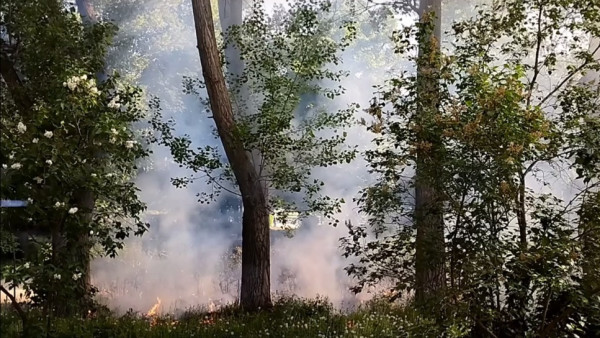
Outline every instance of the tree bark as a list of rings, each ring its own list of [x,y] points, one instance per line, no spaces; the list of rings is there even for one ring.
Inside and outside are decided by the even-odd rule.
[[[242,274],[240,303],[243,308],[250,311],[271,306],[270,287],[270,254],[269,250],[270,240],[267,203],[261,184],[259,175],[255,169],[250,156],[239,138],[235,133],[236,126],[229,94],[223,74],[216,42],[210,1],[202,0],[192,0],[193,12],[199,52],[211,108],[219,136],[239,187],[244,208],[242,226]]]
[[[442,146],[438,136],[426,127],[438,113],[439,91],[439,67],[436,56],[440,52],[441,29],[441,0],[422,0],[419,9],[419,15],[422,21],[433,19],[434,31],[424,32],[419,42],[419,56],[417,70],[418,121],[420,121],[422,129],[418,136],[418,142],[431,144],[431,148],[420,148],[417,152],[417,158],[415,188],[415,219],[417,231],[416,246],[415,278],[416,300],[418,304],[425,304],[432,300],[436,300],[435,296],[445,287],[445,259],[444,230],[442,202],[437,183],[439,179],[431,168],[440,168],[439,154]],[[431,14],[435,14],[435,19],[431,18]]]

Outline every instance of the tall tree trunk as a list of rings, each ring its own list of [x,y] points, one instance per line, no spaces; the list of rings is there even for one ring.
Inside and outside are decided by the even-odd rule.
[[[433,30],[423,29],[419,44],[419,56],[417,70],[418,119],[422,127],[418,137],[420,142],[430,144],[431,148],[419,148],[417,155],[415,190],[415,218],[417,231],[416,248],[415,280],[416,284],[416,300],[418,304],[425,304],[435,299],[435,295],[445,287],[445,255],[443,214],[441,197],[437,189],[438,178],[431,168],[439,168],[440,163],[439,158],[442,146],[438,135],[426,127],[438,113],[439,91],[439,70],[438,57],[440,49],[441,31],[441,0],[422,0],[419,9],[419,14],[422,22],[429,20],[434,25]],[[435,19],[430,16],[435,14]]]
[[[198,45],[202,68],[211,107],[217,130],[240,190],[244,209],[243,213],[242,274],[241,294],[240,303],[245,310],[254,310],[271,306],[270,289],[270,273],[269,230],[267,201],[261,185],[260,178],[252,163],[251,157],[246,151],[240,139],[235,133],[235,121],[229,94],[222,71],[222,67],[216,42],[210,1],[202,0],[192,0],[192,4]]]

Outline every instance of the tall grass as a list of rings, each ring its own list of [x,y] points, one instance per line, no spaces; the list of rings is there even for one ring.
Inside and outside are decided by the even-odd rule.
[[[410,310],[381,301],[373,301],[350,313],[343,313],[337,310],[325,299],[309,299],[286,298],[277,300],[272,308],[253,313],[245,312],[235,305],[230,305],[210,314],[205,308],[189,309],[175,317],[171,315],[148,317],[141,314],[131,313],[119,316],[109,313],[98,314],[95,318],[45,318],[39,311],[29,311],[29,336],[36,337],[227,337],[383,337],[436,336],[435,332],[426,333],[428,329],[434,326],[418,318]],[[1,317],[0,337],[22,337],[22,327],[17,314],[4,307]],[[420,333],[416,335],[408,333],[415,329]]]

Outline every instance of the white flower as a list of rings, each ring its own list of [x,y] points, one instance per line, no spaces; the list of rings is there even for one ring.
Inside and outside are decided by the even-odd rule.
[[[115,135],[118,135],[119,133],[115,128],[111,128],[111,133]]]
[[[82,273],[74,273],[72,277],[73,280],[75,281],[79,280],[82,276]]]
[[[94,234],[93,230],[90,230],[89,234],[92,235]]]
[[[51,131],[45,131],[44,136],[47,138],[52,138],[53,136],[53,132]]]
[[[31,204],[33,203],[33,199],[30,197],[28,198],[27,199],[28,203]]]
[[[17,170],[21,168],[23,166],[19,163],[15,163],[11,165],[11,169],[15,169]]]
[[[87,161],[87,159],[84,159],[80,162],[83,164],[85,164]]]
[[[52,160],[46,160],[46,162],[48,165],[52,165],[53,164]]]
[[[78,208],[77,207],[73,207],[69,209],[68,212],[70,214],[75,214],[78,210]]]
[[[43,181],[44,180],[40,177],[34,177],[33,180],[37,182],[35,183],[41,184]]]
[[[61,275],[59,274],[54,274],[54,279],[59,280],[61,279]]]
[[[8,158],[11,160],[14,159],[14,153],[11,153]]]
[[[98,87],[93,87],[90,89],[90,93],[93,95],[99,95],[100,93],[100,91],[96,88]]]
[[[134,147],[134,145],[136,142],[137,141],[133,141],[129,140],[131,141],[126,141],[125,143],[125,147],[129,149]]]
[[[85,74],[81,76],[80,79],[83,80],[87,80],[87,75]]]
[[[2,168],[4,169],[7,169],[7,164],[2,164]]]
[[[30,267],[30,263],[28,262],[24,264],[24,268],[26,269],[29,269]]]
[[[60,202],[56,202],[54,206],[57,208],[58,208],[62,205],[61,204]]]
[[[18,132],[22,134],[26,132],[27,128],[22,122],[19,122],[17,126],[17,128]]]
[[[93,178],[97,177],[97,174],[96,173],[92,173],[91,176],[91,177],[95,177]]]
[[[118,103],[119,99],[120,99],[119,95],[117,95],[107,104],[108,108],[115,109],[119,109],[121,105],[122,104]]]
[[[32,141],[32,143],[37,144],[39,140],[38,138],[34,138]]]

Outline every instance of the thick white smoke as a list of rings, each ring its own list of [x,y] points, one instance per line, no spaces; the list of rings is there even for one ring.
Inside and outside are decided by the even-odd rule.
[[[215,301],[233,301],[237,293],[240,266],[234,264],[232,271],[226,271],[228,262],[223,256],[233,256],[233,247],[240,244],[241,234],[239,210],[226,202],[233,199],[224,192],[218,201],[207,206],[197,203],[196,192],[208,189],[202,181],[185,189],[177,189],[171,185],[170,178],[190,174],[173,163],[167,150],[160,147],[153,147],[153,169],[139,177],[136,183],[141,190],[141,197],[149,206],[152,228],[141,238],[132,238],[127,241],[125,248],[116,259],[103,258],[93,261],[93,283],[101,289],[100,297],[113,308],[124,311],[130,308],[139,311],[147,311],[161,297],[163,311],[174,311]],[[175,117],[177,133],[190,135],[195,145],[221,145],[212,135],[213,122],[202,109],[196,96],[182,94],[182,76],[201,76],[201,69],[196,47],[190,1],[177,0],[144,2],[143,6],[135,6],[136,0],[124,0],[112,8],[99,2],[97,7],[107,19],[114,18],[120,29],[117,45],[111,56],[111,65],[117,69],[137,65],[141,71],[139,82],[150,94],[160,97],[164,117]],[[365,186],[368,175],[365,162],[361,159],[350,164],[318,170],[314,173],[327,183],[325,193],[333,197],[343,197],[347,202],[340,217],[341,225],[335,228],[308,219],[292,238],[280,232],[273,232],[271,281],[273,292],[293,294],[306,297],[325,296],[339,306],[356,298],[347,290],[351,282],[342,269],[348,264],[340,255],[338,239],[346,235],[343,220],[359,221],[356,207],[352,201],[359,189]],[[367,107],[375,80],[384,78],[385,69],[363,76],[368,66],[356,61],[351,52],[346,54],[342,67],[352,73],[342,84],[348,91],[334,106],[342,108],[353,101]],[[354,127],[349,133],[348,143],[360,145],[362,151],[369,144],[371,136],[363,127]],[[296,278],[287,278],[291,273]]]

